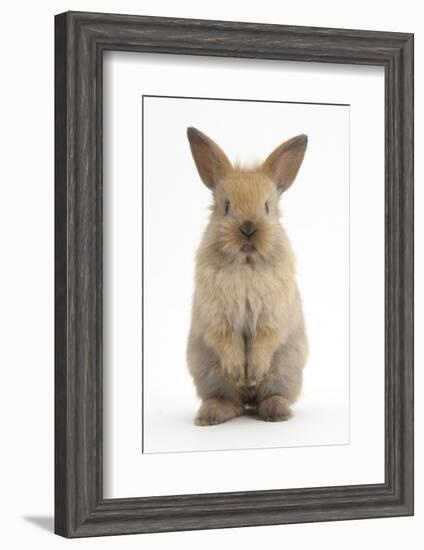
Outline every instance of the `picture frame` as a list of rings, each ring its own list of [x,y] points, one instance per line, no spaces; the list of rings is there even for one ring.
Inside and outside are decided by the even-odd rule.
[[[334,29],[94,13],[66,12],[55,17],[55,533],[68,538],[109,535],[402,516],[413,515],[413,35],[404,33]],[[102,165],[102,61],[104,52],[108,50],[222,57],[383,66],[385,73],[385,482],[380,484],[109,499],[103,498],[103,405],[102,390],[103,362]]]

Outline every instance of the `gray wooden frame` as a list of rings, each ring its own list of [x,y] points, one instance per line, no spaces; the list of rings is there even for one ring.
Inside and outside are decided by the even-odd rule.
[[[55,532],[63,536],[74,537],[291,523],[409,515],[413,514],[413,34],[363,31],[87,13],[67,12],[55,18],[55,375]],[[385,482],[381,484],[333,487],[121,499],[104,499],[102,492],[102,56],[105,50],[113,50],[358,64],[383,66],[385,70],[385,434]]]

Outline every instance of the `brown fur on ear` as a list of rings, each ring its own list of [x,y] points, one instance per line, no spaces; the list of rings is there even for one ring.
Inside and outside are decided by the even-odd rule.
[[[190,144],[191,152],[201,179],[209,189],[213,189],[216,185],[232,167],[230,162],[225,154],[218,145],[207,136],[192,126],[187,129],[187,136]]]
[[[275,183],[280,193],[284,192],[288,189],[295,179],[303,160],[307,145],[308,139],[306,135],[302,134],[288,140],[276,148],[268,157],[263,164],[263,169],[271,178]]]

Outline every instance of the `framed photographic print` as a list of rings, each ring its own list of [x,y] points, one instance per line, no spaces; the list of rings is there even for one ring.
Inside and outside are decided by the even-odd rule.
[[[55,532],[65,537],[77,537],[412,515],[413,511],[413,38],[411,34],[69,12],[55,17]]]

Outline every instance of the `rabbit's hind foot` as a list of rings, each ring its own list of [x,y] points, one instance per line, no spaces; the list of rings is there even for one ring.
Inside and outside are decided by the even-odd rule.
[[[197,426],[209,426],[219,424],[227,421],[231,419],[242,415],[244,411],[243,406],[234,403],[228,400],[215,398],[205,399],[202,404],[194,421]]]

